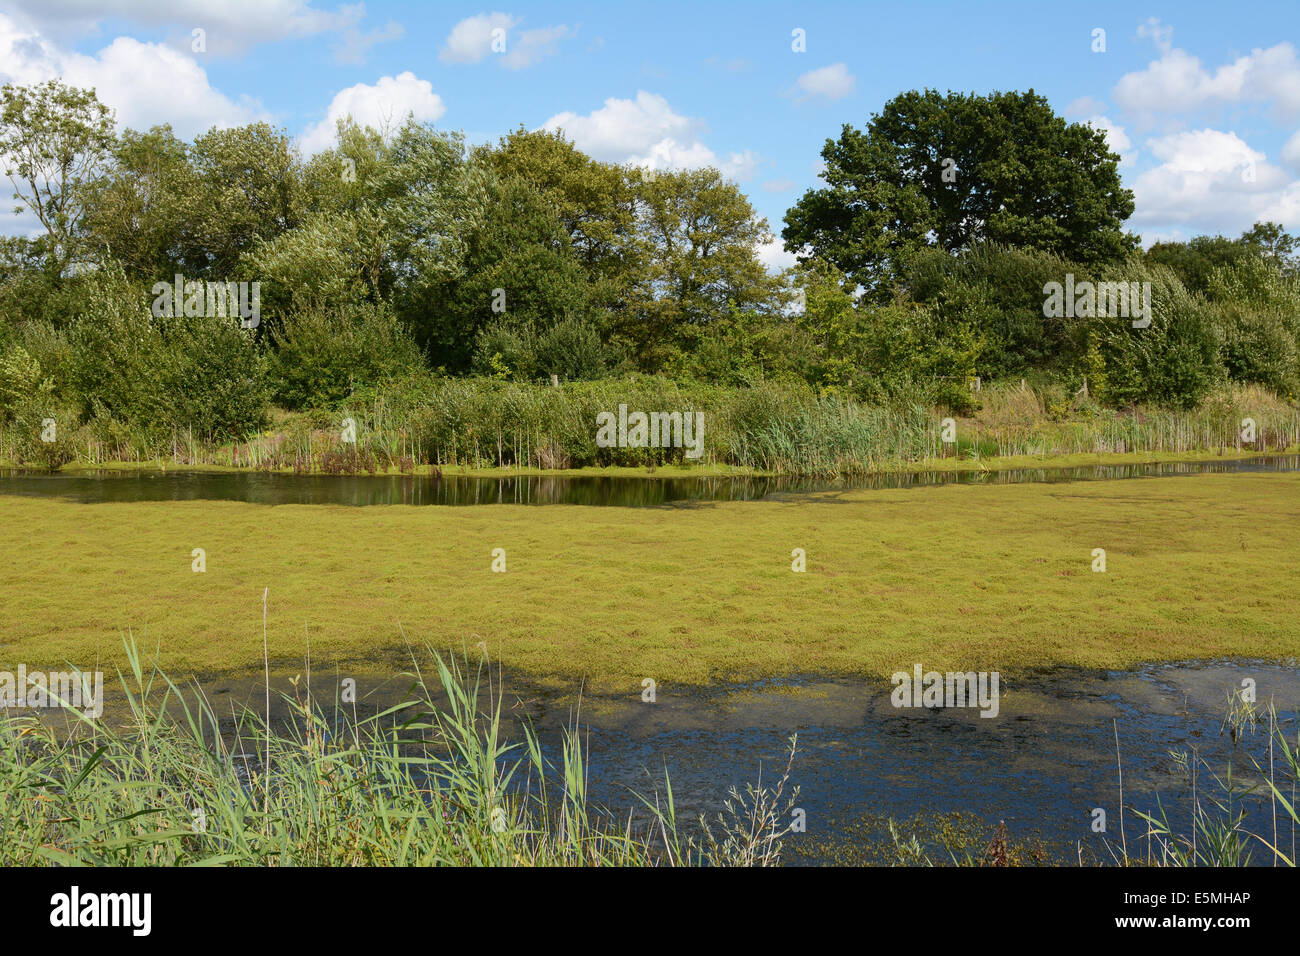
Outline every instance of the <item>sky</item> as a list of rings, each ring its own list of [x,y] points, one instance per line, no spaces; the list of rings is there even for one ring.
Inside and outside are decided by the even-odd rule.
[[[662,169],[714,165],[738,183],[777,234],[787,208],[818,182],[821,148],[847,123],[863,128],[891,97],[910,89],[984,93],[1033,89],[1069,120],[1105,129],[1137,208],[1127,227],[1150,242],[1206,234],[1238,235],[1256,221],[1272,219],[1300,234],[1300,1],[1234,3],[887,2],[817,3],[717,2],[513,3],[490,6],[444,2],[333,3],[322,0],[0,0],[0,82],[31,83],[55,77],[97,91],[123,129],[169,123],[180,137],[261,120],[286,129],[306,155],[331,146],[335,119],[346,113],[373,126],[402,122],[408,112],[442,129],[461,130],[472,143],[489,142],[518,127],[561,129],[594,158]],[[27,214],[0,218],[0,231],[27,234],[38,224]],[[773,269],[793,260],[776,242],[759,253]]]

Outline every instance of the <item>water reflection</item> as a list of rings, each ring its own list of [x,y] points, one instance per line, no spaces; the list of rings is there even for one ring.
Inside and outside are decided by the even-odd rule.
[[[1149,464],[1092,465],[1061,468],[1026,468],[978,472],[879,473],[835,479],[808,477],[641,477],[565,476],[486,478],[461,477],[289,475],[260,473],[160,472],[111,472],[47,473],[0,470],[0,494],[61,497],[84,503],[180,500],[233,500],[261,504],[415,505],[552,504],[641,507],[691,501],[753,500],[770,496],[861,489],[902,488],[944,484],[1007,484],[1229,473],[1300,471],[1300,454],[1235,460]]]

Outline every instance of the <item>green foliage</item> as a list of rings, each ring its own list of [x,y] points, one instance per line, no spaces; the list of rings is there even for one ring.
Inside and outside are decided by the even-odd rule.
[[[117,261],[131,279],[150,285],[158,281],[170,281],[176,271],[187,272],[202,264],[203,238],[197,234],[195,208],[198,201],[198,176],[190,164],[190,147],[174,135],[170,125],[161,125],[143,133],[126,129],[115,144],[108,170],[95,183],[88,196],[85,228],[88,244],[103,261]]]
[[[43,375],[41,365],[20,345],[13,345],[6,354],[0,355],[0,411],[11,410],[41,395],[49,395],[54,391],[53,381]]]
[[[86,193],[101,169],[113,140],[113,113],[99,102],[92,90],[83,90],[52,80],[31,86],[7,84],[0,88],[0,151],[5,171],[15,189],[13,198],[34,213],[46,230],[46,270],[57,277],[78,255],[78,230],[85,211]]]
[[[364,271],[363,242],[356,219],[336,214],[321,214],[311,218],[301,226],[258,246],[244,257],[242,271],[261,282],[263,314],[269,326],[296,312],[320,310],[328,305],[338,308],[358,306],[376,291],[369,283]]]
[[[74,355],[75,387],[87,414],[105,415],[151,436],[186,427],[203,436],[239,436],[265,423],[268,395],[262,359],[251,332],[240,328],[238,319],[175,316],[152,318],[140,290],[133,288],[120,273],[98,276],[83,312],[70,331],[69,338]]]
[[[497,459],[616,463],[659,459],[633,452],[597,453],[572,407],[516,422],[485,406],[475,383],[460,392],[427,372],[484,375],[501,388],[560,380],[583,400],[610,402],[629,380],[637,394],[678,402],[682,389],[739,388],[761,405],[778,393],[794,404],[780,423],[728,438],[730,460],[788,462],[802,448],[819,468],[871,460],[856,402],[891,408],[931,405],[969,416],[979,409],[969,382],[1028,378],[1061,393],[1050,403],[1062,421],[1088,403],[1191,407],[1220,382],[1254,383],[1291,397],[1300,389],[1300,292],[1294,239],[1275,223],[1259,223],[1236,240],[1204,236],[1134,254],[1135,238],[1121,229],[1133,206],[1100,131],[1062,120],[1034,91],[983,96],[911,91],[894,98],[861,130],[848,126],[825,147],[825,187],[809,191],[787,215],[783,237],[803,261],[780,276],[769,275],[756,254],[769,231],[742,191],[716,169],[642,170],[593,160],[559,132],[515,130],[494,145],[467,150],[463,137],[403,117],[381,130],[340,120],[335,147],[304,159],[284,131],[261,123],[179,139],[167,125],[113,137],[111,117],[92,92],[52,83],[0,89],[0,153],[8,153],[18,197],[47,225],[41,237],[0,239],[0,414],[12,422],[58,405],[77,439],[119,448],[152,449],[179,430],[236,438],[265,420],[269,398],[290,409],[329,409],[417,381],[471,410],[448,434],[421,411],[430,446],[485,461],[480,430],[492,431]],[[262,323],[252,334],[227,319],[151,319],[144,290],[178,275],[193,280],[261,282]],[[1153,281],[1155,320],[1148,330],[1117,320],[1044,316],[1045,285],[1069,274],[1079,281]],[[666,377],[654,391],[632,371]],[[535,401],[508,391],[516,413]],[[802,430],[814,426],[836,434],[823,440]]]
[[[1090,278],[1086,269],[1052,254],[991,244],[982,244],[951,256],[937,249],[920,250],[908,258],[900,283],[914,300],[932,307],[948,326],[971,329],[981,346],[969,373],[991,378],[1019,376],[1034,368],[1067,368],[1074,364],[1085,346],[1082,324],[1067,318],[1044,317],[1044,286],[1050,282],[1062,282],[1067,273],[1074,273],[1078,282]]]
[[[655,371],[663,367],[678,350],[689,350],[695,345],[707,324],[738,310],[771,308],[779,282],[767,274],[755,253],[756,245],[770,239],[767,222],[756,215],[749,202],[734,184],[725,181],[715,168],[643,174],[636,190],[647,269],[620,329],[633,345],[635,357],[644,371]]]
[[[422,356],[412,337],[387,307],[362,305],[344,309],[315,309],[291,315],[272,334],[273,349],[268,360],[268,376],[276,400],[289,408],[300,409],[336,406],[356,390],[400,377],[423,364]]]
[[[464,260],[465,274],[442,285],[434,310],[425,316],[420,330],[437,362],[459,372],[471,364],[479,334],[490,325],[523,340],[566,316],[585,316],[588,308],[583,272],[555,208],[520,178],[493,181],[483,222],[468,238]],[[534,374],[531,361],[525,375]]]
[[[526,728],[520,740],[507,740],[499,706],[484,705],[483,671],[432,655],[431,662],[415,662],[409,696],[382,714],[362,717],[335,702],[332,713],[306,689],[286,698],[288,726],[272,727],[249,707],[234,716],[234,740],[223,739],[218,715],[201,696],[190,699],[130,642],[122,692],[130,707],[124,728],[69,711],[80,724],[69,734],[35,718],[0,715],[0,859],[6,865],[203,865],[294,866],[571,865],[719,865],[725,861],[695,841],[679,838],[671,811],[650,811],[637,830],[586,799],[583,746],[577,730],[565,734],[558,765],[545,758],[538,739]],[[757,865],[779,863],[779,833],[737,826],[722,833],[729,846],[776,846],[769,855],[750,860]],[[197,795],[202,795],[203,827],[194,826]],[[436,674],[426,685],[422,667]]]
[[[1104,359],[1108,401],[1120,405],[1148,402],[1190,409],[1224,376],[1220,355],[1222,341],[1205,303],[1191,296],[1170,268],[1149,267],[1133,262],[1118,281],[1151,282],[1151,326],[1134,329],[1130,318],[1095,319],[1094,333]]]
[[[856,283],[870,289],[894,276],[908,256],[928,244],[953,253],[982,241],[1045,250],[1086,265],[1117,261],[1136,246],[1136,237],[1122,232],[1122,222],[1133,212],[1133,193],[1123,188],[1117,169],[1118,157],[1108,150],[1103,132],[1082,124],[1068,124],[1054,113],[1045,98],[1032,92],[976,95],[908,91],[888,102],[862,132],[846,123],[838,141],[828,140],[823,150],[825,187],[808,191],[787,214],[782,234],[787,250],[801,254],[805,246],[846,273]]]

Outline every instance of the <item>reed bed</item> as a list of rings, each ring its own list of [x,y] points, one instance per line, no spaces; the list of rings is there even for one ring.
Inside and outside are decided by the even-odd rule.
[[[482,667],[463,666],[430,653],[435,677],[429,683],[415,666],[407,701],[366,718],[336,699],[331,714],[296,681],[287,719],[273,722],[246,706],[223,725],[200,692],[189,696],[154,666],[146,667],[130,641],[128,673],[119,676],[130,714],[121,728],[68,711],[72,726],[60,729],[33,716],[0,716],[0,865],[240,865],[273,866],[432,865],[519,866],[776,865],[786,831],[775,810],[781,792],[752,787],[726,803],[713,826],[701,821],[697,838],[680,837],[669,780],[663,796],[641,797],[645,812],[620,819],[589,802],[587,768],[581,737],[573,726],[563,736],[558,765],[548,761],[530,729],[515,743],[503,739],[500,701]]]
[[[15,426],[0,431],[0,462],[31,465],[153,463],[166,467],[209,466],[304,473],[408,473],[423,467],[564,469],[588,466],[654,467],[668,464],[724,466],[790,475],[848,475],[895,469],[943,458],[1057,457],[1103,453],[1173,454],[1283,451],[1300,447],[1300,408],[1254,386],[1227,386],[1191,410],[1158,408],[1108,409],[1057,387],[993,386],[978,393],[978,410],[964,417],[917,402],[870,405],[797,386],[768,385],[746,389],[677,384],[656,378],[636,378],[546,386],[477,379],[430,378],[393,387],[384,394],[358,396],[338,410],[282,415],[271,427],[242,441],[210,441],[185,428],[162,436],[90,424],[81,426],[55,450],[44,448]],[[685,448],[601,448],[595,443],[597,414],[631,410],[704,413],[703,450],[699,458],[687,458]],[[956,443],[944,443],[941,432],[945,417],[956,421]],[[1255,423],[1253,440],[1245,427],[1247,418]]]

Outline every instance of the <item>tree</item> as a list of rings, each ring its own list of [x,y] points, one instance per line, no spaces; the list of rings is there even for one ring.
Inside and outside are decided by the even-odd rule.
[[[676,349],[689,349],[705,325],[738,310],[775,307],[777,284],[757,258],[756,246],[770,240],[767,221],[757,215],[743,193],[713,168],[663,172],[644,176],[637,189],[639,231],[646,257],[644,276],[624,328],[646,370],[657,370]]]
[[[491,328],[524,338],[541,334],[564,318],[588,319],[587,281],[582,268],[574,254],[569,237],[552,203],[519,176],[490,181],[487,208],[476,229],[468,236],[462,274],[445,283],[417,330],[428,343],[434,362],[457,370],[467,368],[481,333]],[[489,353],[480,364],[491,360]]]
[[[462,136],[437,132],[408,116],[404,125],[390,136],[347,119],[339,121],[337,147],[319,154],[301,169],[292,209],[296,221],[292,227],[265,237],[243,253],[240,272],[253,278],[263,277],[269,282],[263,293],[271,319],[286,309],[315,309],[363,302],[396,304],[404,321],[423,326],[435,314],[433,298],[445,284],[463,273],[468,238],[482,221],[486,199],[485,175],[466,159]]]
[[[47,231],[46,265],[49,271],[59,276],[77,256],[77,233],[84,213],[86,190],[103,168],[112,142],[114,123],[111,111],[97,100],[94,90],[83,90],[52,80],[32,86],[3,85],[0,89],[0,160],[16,192],[12,195],[35,214]]]
[[[1206,294],[1215,270],[1238,265],[1257,254],[1242,242],[1221,236],[1197,236],[1185,242],[1156,242],[1145,252],[1145,259],[1149,264],[1166,266],[1176,273],[1188,290]]]
[[[173,134],[170,125],[161,125],[142,133],[126,130],[113,148],[110,167],[89,191],[85,221],[86,239],[102,261],[118,260],[130,278],[149,284],[170,278],[185,257],[184,239],[196,189],[195,177],[189,164],[188,145]]]
[[[1281,225],[1270,222],[1259,222],[1235,240],[1221,236],[1197,236],[1185,242],[1156,242],[1146,251],[1145,258],[1149,263],[1169,266],[1189,290],[1215,297],[1213,275],[1225,269],[1251,269],[1252,260],[1262,264],[1265,272],[1272,272],[1282,276],[1295,276],[1297,272],[1296,239],[1288,234]]]
[[[969,95],[928,91],[904,93],[887,103],[862,132],[846,123],[838,140],[827,140],[823,151],[825,187],[808,191],[787,214],[782,235],[787,250],[806,258],[811,253],[833,264],[861,286],[881,292],[911,251],[934,245],[952,254],[983,239],[1014,247],[1030,247],[1088,265],[1117,261],[1137,246],[1137,237],[1121,230],[1134,208],[1132,192],[1122,187],[1115,154],[1108,149],[1103,132],[1082,124],[1066,124],[1035,91]]]
[[[187,273],[220,281],[233,277],[241,256],[261,242],[268,242],[299,224],[301,196],[300,162],[288,134],[263,122],[226,130],[214,129],[197,137],[189,151],[196,185],[189,202],[188,231],[183,257]]]
[[[1298,267],[1296,254],[1297,240],[1286,232],[1283,226],[1270,221],[1256,223],[1251,229],[1243,233],[1240,241],[1246,246],[1255,251],[1268,263],[1285,275],[1295,275]]]
[[[634,171],[594,160],[578,150],[561,132],[529,131],[521,127],[500,140],[498,148],[483,151],[482,159],[498,177],[517,176],[540,193],[553,207],[588,278],[592,301],[610,309],[622,308],[642,266],[637,244],[635,187],[639,177]]]

